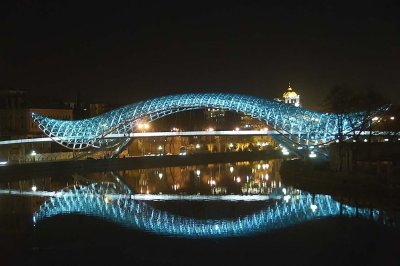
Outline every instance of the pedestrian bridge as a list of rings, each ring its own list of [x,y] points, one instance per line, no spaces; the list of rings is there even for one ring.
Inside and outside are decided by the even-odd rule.
[[[349,134],[363,126],[376,112],[385,111],[388,107],[383,107],[373,113],[359,112],[342,116],[342,122],[339,124],[338,114],[316,112],[284,103],[252,96],[227,93],[192,93],[159,97],[131,104],[91,118],[73,121],[57,120],[33,113],[33,119],[47,136],[65,147],[77,150],[91,147],[100,148],[107,148],[114,147],[118,150],[129,142],[130,138],[125,140],[108,138],[113,134],[120,134],[128,136],[132,132],[136,131],[139,124],[143,121],[150,122],[171,114],[189,110],[209,108],[216,108],[245,114],[264,122],[273,130],[279,133],[282,138],[282,142],[288,140],[292,143],[302,146],[316,145],[329,143],[337,138],[339,125],[345,134]]]

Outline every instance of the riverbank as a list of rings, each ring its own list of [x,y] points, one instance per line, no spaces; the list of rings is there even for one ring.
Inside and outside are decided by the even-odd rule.
[[[14,178],[29,174],[30,177],[39,177],[45,175],[55,175],[53,174],[69,175],[75,173],[79,173],[98,172],[120,170],[139,169],[160,167],[179,166],[202,164],[238,162],[241,161],[251,161],[273,159],[277,159],[283,157],[279,151],[272,150],[268,151],[236,152],[210,153],[202,153],[182,155],[151,156],[122,158],[100,159],[73,160],[63,161],[41,162],[25,164],[11,164],[0,167],[0,180],[5,181],[14,180]]]

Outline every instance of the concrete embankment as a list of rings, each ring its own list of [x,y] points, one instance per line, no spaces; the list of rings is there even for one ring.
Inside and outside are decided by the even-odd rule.
[[[8,181],[14,178],[23,176],[32,177],[46,176],[57,174],[66,175],[75,173],[96,172],[135,169],[175,166],[194,165],[214,163],[225,163],[243,161],[250,161],[274,159],[281,157],[281,152],[273,150],[271,151],[237,152],[223,153],[208,153],[190,154],[183,156],[178,155],[156,156],[134,157],[125,158],[76,160],[64,161],[42,162],[22,164],[11,164],[0,167],[0,181]]]

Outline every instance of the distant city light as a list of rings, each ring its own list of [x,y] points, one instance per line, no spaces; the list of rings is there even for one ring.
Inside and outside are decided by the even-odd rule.
[[[160,172],[158,175],[161,180],[163,176],[163,173]]]
[[[199,176],[200,176],[201,172],[198,168],[196,171],[196,175]]]
[[[373,116],[372,121],[378,121],[379,119],[379,117],[374,117]]]
[[[32,156],[36,156],[37,154],[35,150],[32,150],[31,155]]]
[[[8,162],[6,161],[0,161],[0,165],[7,165]]]
[[[206,129],[208,130],[206,131],[211,131],[209,132],[214,131],[214,128],[210,127]]]
[[[315,152],[313,151],[311,151],[309,155],[310,158],[316,158],[317,156]]]
[[[36,185],[33,185],[31,189],[32,189],[32,190],[34,193],[37,189]]]
[[[394,120],[395,118],[396,117],[392,116],[391,115],[390,120]]]
[[[230,173],[233,173],[234,169],[233,165],[232,167],[231,165],[229,169]]]
[[[240,183],[241,182],[241,178],[239,177],[237,177],[236,180],[237,183]]]
[[[200,148],[200,144],[197,143],[195,147],[197,148],[195,149],[199,149]]]

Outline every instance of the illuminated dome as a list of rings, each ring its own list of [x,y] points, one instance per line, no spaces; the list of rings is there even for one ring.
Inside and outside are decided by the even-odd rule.
[[[297,94],[291,87],[289,82],[289,86],[286,92],[284,93],[283,94],[284,102],[287,103],[295,105],[296,107],[300,107],[301,106],[300,101],[300,96],[301,95]]]
[[[293,90],[290,86],[290,83],[288,89],[283,95],[283,98],[289,98],[293,97],[293,98],[298,96],[298,94],[294,91]]]

